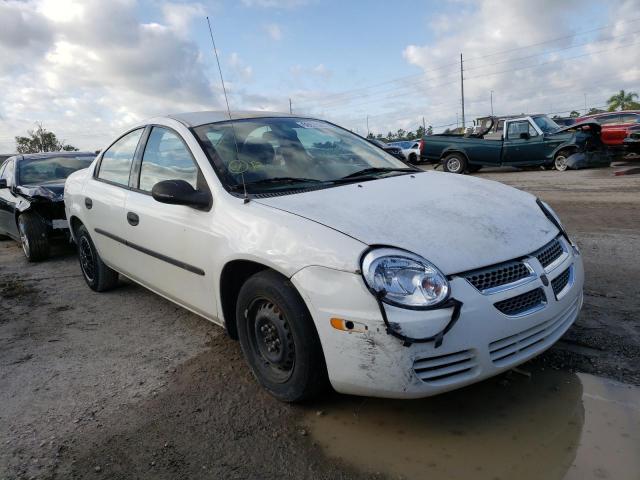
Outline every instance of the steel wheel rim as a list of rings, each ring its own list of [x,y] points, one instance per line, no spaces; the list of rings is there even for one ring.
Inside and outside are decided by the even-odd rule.
[[[81,268],[85,277],[89,282],[93,282],[94,278],[95,270],[95,259],[93,254],[93,250],[87,238],[84,236],[80,238],[79,247],[79,256]]]
[[[251,304],[247,311],[248,326],[247,330],[250,346],[257,360],[257,368],[270,380],[277,383],[283,383],[291,378],[295,365],[295,347],[290,326],[281,308],[271,300],[264,298],[257,298]]]
[[[21,245],[24,253],[27,258],[30,258],[30,247],[28,238],[25,232],[24,231],[24,227],[21,223],[19,226],[19,230],[21,242]]]
[[[566,157],[562,155],[558,155],[560,156],[557,156],[555,162],[555,166],[558,171],[564,171],[567,169],[566,158]]]
[[[460,161],[455,156],[447,161],[447,166],[449,171],[453,172],[457,172],[460,168]]]

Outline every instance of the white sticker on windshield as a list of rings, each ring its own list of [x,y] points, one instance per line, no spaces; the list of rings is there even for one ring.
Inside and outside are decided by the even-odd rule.
[[[327,124],[323,122],[315,121],[310,121],[306,120],[308,121],[297,121],[296,124],[303,128],[318,128],[320,129],[325,128],[329,128],[331,127]]]

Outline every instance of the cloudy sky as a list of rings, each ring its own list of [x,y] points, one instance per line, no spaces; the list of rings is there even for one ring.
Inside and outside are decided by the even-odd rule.
[[[98,149],[131,123],[157,114],[220,108],[224,105],[205,18],[211,18],[232,109],[288,110],[290,97],[294,112],[327,118],[362,134],[369,130],[382,133],[400,128],[414,130],[424,120],[438,131],[460,119],[460,53],[464,58],[466,121],[490,113],[492,92],[494,113],[547,112],[566,114],[572,110],[604,106],[608,97],[620,89],[640,90],[640,0],[601,1],[579,0],[522,1],[486,0],[441,2],[397,0],[393,2],[314,0],[223,0],[201,1],[125,0],[0,0],[0,153],[14,151],[14,136],[23,134],[38,121],[70,143],[84,149]]]

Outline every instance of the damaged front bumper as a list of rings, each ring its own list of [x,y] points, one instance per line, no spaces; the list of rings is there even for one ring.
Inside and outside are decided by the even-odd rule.
[[[581,256],[564,239],[560,239],[567,254],[549,270],[533,259],[529,262],[535,272],[530,281],[497,293],[485,294],[479,292],[463,277],[455,276],[450,280],[451,294],[462,303],[459,318],[444,337],[441,346],[436,347],[435,342],[406,344],[388,333],[378,304],[365,285],[361,275],[317,266],[308,267],[296,273],[291,280],[302,295],[315,322],[325,356],[329,377],[334,389],[341,393],[394,398],[420,398],[455,389],[490,377],[537,356],[556,342],[576,319],[582,305],[583,271]],[[409,336],[424,337],[435,335],[447,326],[454,312],[453,307],[424,311],[409,310],[385,305],[388,321]],[[495,304],[536,289],[543,289],[546,300],[541,307],[521,315],[507,316],[496,309]],[[558,296],[553,289],[554,280],[569,271],[568,284]],[[336,328],[345,324],[349,328]]]

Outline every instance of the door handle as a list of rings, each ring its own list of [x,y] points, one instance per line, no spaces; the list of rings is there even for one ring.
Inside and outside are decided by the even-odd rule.
[[[127,220],[130,225],[134,226],[138,225],[139,221],[139,216],[136,214],[132,212],[128,212],[127,215]]]
[[[84,204],[85,202],[85,206],[87,209],[91,209],[93,204],[92,199],[88,197],[85,197]]]

